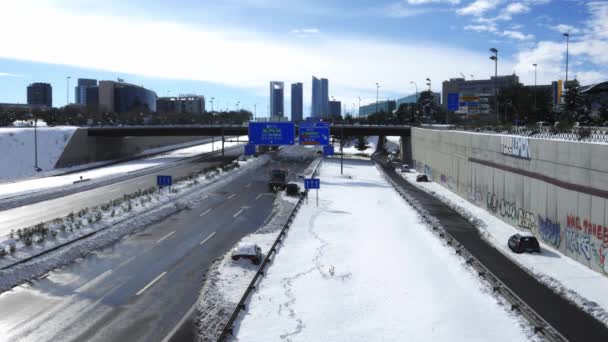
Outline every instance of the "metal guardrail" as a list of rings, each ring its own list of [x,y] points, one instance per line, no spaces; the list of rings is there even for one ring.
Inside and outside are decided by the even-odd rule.
[[[471,267],[477,272],[478,276],[488,282],[491,287],[493,292],[500,295],[510,303],[512,311],[518,311],[532,326],[535,334],[538,333],[542,334],[545,339],[552,342],[567,342],[568,340],[529,306],[513,291],[488,269],[463,246],[446,231],[439,223],[437,219],[433,217],[421,206],[419,202],[410,195],[397,184],[386,174],[382,168],[377,166],[380,171],[403,199],[416,210],[431,229],[434,234],[445,241],[447,245],[452,247],[458,255],[465,259],[467,265]]]
[[[240,313],[240,311],[245,309],[245,303],[248,299],[250,294],[257,288],[256,286],[258,281],[264,274],[266,265],[270,263],[272,256],[276,254],[278,245],[286,235],[287,230],[289,229],[294,220],[296,215],[304,200],[304,196],[300,196],[298,202],[292,211],[280,232],[256,273],[244,293],[229,319],[225,325],[220,336],[217,341],[222,342],[226,340],[228,336],[233,334],[233,326]],[[312,175],[317,175],[319,167],[323,161],[320,160],[314,168]]]

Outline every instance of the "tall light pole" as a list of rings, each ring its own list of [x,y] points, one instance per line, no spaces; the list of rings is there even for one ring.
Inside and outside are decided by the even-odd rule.
[[[497,74],[498,54],[498,50],[495,48],[491,48],[490,51],[491,52],[495,54],[489,58],[495,62],[495,72],[494,87],[495,111],[497,122],[498,123],[500,123],[499,116],[499,109],[497,93]]]
[[[361,98],[359,96],[358,98],[358,117],[361,117],[360,113],[360,109],[361,105],[360,106],[361,102]]]
[[[235,107],[235,111],[238,111],[239,109],[239,107],[240,101],[236,101]]]
[[[376,83],[377,92],[376,101],[376,111],[374,112],[378,113],[378,98],[379,90],[380,86],[379,83]]]
[[[431,80],[430,78],[426,78],[427,84],[427,85],[429,88],[429,93],[431,93]]]
[[[537,68],[538,64],[536,63],[533,64],[534,68],[534,81],[535,79],[534,86],[534,108],[536,111],[537,103]]]
[[[427,83],[426,84],[429,88],[429,96],[430,101],[428,103],[426,107],[428,108],[427,118],[430,122],[431,118],[431,107],[432,95],[431,80],[430,78],[426,78]]]
[[[564,33],[563,36],[566,37],[566,67],[565,86],[567,90],[568,88],[568,75],[569,57],[569,37],[570,37],[569,33]]]
[[[416,82],[412,81],[410,81],[410,84],[413,84],[415,86],[416,102],[418,102],[418,88]]]
[[[69,105],[69,83],[71,82],[69,82],[71,78],[71,76],[67,76],[66,79],[67,83],[66,96],[66,106]]]
[[[257,104],[258,103],[254,104],[254,121],[258,120],[257,119]]]
[[[213,114],[214,110],[214,102],[215,98],[213,96],[210,100],[212,109],[211,111]]]

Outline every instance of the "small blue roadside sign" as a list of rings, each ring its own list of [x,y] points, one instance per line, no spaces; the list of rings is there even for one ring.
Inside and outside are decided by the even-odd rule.
[[[267,145],[271,146],[288,145],[293,145],[295,142],[295,125],[291,122],[249,122],[249,143],[255,145]]]
[[[332,145],[327,145],[323,146],[323,155],[325,156],[329,156],[334,155],[334,146]]]
[[[256,151],[256,146],[252,144],[246,144],[244,148],[244,154],[247,155],[255,155]]]
[[[172,176],[170,175],[157,175],[157,185],[160,187],[167,186],[171,186],[172,184]]]
[[[300,145],[329,145],[329,127],[317,126],[308,126],[310,125],[302,126],[302,124],[299,128],[299,141]]]
[[[320,189],[320,179],[316,178],[311,178],[309,179],[305,179],[304,181],[304,185],[306,190],[311,189]]]
[[[450,111],[457,111],[459,108],[459,93],[448,93],[447,98],[447,109]]]

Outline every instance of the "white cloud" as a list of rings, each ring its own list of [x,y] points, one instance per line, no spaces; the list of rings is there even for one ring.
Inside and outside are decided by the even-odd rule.
[[[419,5],[435,3],[448,3],[454,5],[460,4],[461,0],[406,0],[407,3],[411,5]]]
[[[478,24],[476,25],[467,25],[463,28],[466,30],[474,31],[479,32],[496,32],[497,30],[496,26],[493,24],[488,24],[486,25],[482,24]]]
[[[303,28],[301,29],[294,29],[290,31],[290,33],[299,34],[319,34],[320,32],[320,30],[316,28]]]
[[[4,72],[0,72],[0,77],[23,77],[23,75],[11,73]]]
[[[608,74],[599,72],[597,71],[582,71],[574,73],[574,77],[580,82],[581,85],[586,85],[604,82],[608,79]]]
[[[213,82],[265,93],[268,81],[275,80],[309,82],[312,74],[329,78],[332,95],[349,94],[353,99],[341,98],[349,104],[358,96],[375,95],[374,82],[381,82],[384,92],[411,93],[410,81],[420,82],[428,77],[433,79],[434,90],[440,89],[442,80],[460,70],[477,75],[489,74],[487,54],[459,48],[447,47],[425,41],[412,41],[401,43],[370,37],[337,36],[328,33],[320,34],[313,40],[295,40],[288,36],[272,36],[247,30],[232,30],[226,27],[195,26],[167,21],[153,21],[139,18],[135,15],[125,16],[99,15],[60,9],[38,3],[34,6],[26,0],[4,5],[0,18],[0,32],[14,32],[3,36],[2,44],[11,49],[0,49],[0,58],[18,59],[154,77]],[[45,27],[45,36],[60,37],[70,31],[70,40],[55,39],[39,40],[39,27]],[[500,67],[510,71],[512,63],[505,59]],[[158,49],[159,41],[174,48]],[[24,17],[37,25],[22,25]],[[80,31],[74,27],[87,27]]]
[[[534,39],[534,35],[530,34],[525,34],[519,31],[508,30],[504,30],[501,34],[501,35],[514,39],[523,41],[524,40],[529,40]]]
[[[530,11],[530,7],[520,2],[514,2],[516,3],[511,3],[505,7],[504,12],[507,13],[512,14],[516,14],[525,13]]]
[[[475,1],[466,6],[461,8],[457,10],[457,13],[461,15],[467,15],[480,16],[488,11],[492,10],[497,7],[501,0],[475,0]]]
[[[558,32],[562,33],[566,33],[577,34],[581,33],[581,30],[570,25],[562,24],[558,24],[560,25],[550,26],[550,28]]]

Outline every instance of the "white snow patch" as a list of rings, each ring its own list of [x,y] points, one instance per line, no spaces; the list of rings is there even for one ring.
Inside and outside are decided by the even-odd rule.
[[[367,146],[366,150],[360,151],[355,147],[357,142],[356,138],[351,139],[346,142],[343,148],[343,153],[346,155],[351,155],[362,154],[370,156],[375,152],[378,142],[378,136],[371,136],[367,137],[366,136]],[[340,153],[340,144],[337,140],[334,144],[334,149],[336,153]]]
[[[300,210],[281,249],[250,299],[245,313],[240,316],[241,321],[235,328],[236,340],[245,341],[518,341],[532,339],[529,326],[522,319],[501,306],[503,302],[489,292],[473,272],[468,270],[461,259],[430,232],[420,221],[417,213],[400,198],[373,165],[348,164],[348,177],[339,176],[339,162],[325,162],[321,170],[320,204],[318,208],[312,201]]]
[[[4,181],[15,178],[31,176],[36,174],[35,165],[35,137],[34,128],[28,127],[17,127],[13,128],[0,128],[0,171],[0,181]],[[37,140],[37,144],[38,167],[44,170],[48,170],[53,169],[64,148],[77,128],[75,127],[68,126],[64,127],[38,127],[36,131]]]
[[[540,239],[542,254],[516,254],[511,252],[507,245],[508,238],[513,235],[522,231],[501,220],[484,209],[473,204],[446,188],[437,183],[431,182],[425,183],[416,181],[417,173],[413,169],[411,173],[400,173],[402,177],[412,184],[434,196],[460,213],[478,228],[482,236],[498,250],[515,262],[553,290],[602,322],[608,325],[608,278],[568,257],[559,251],[546,244]]]

